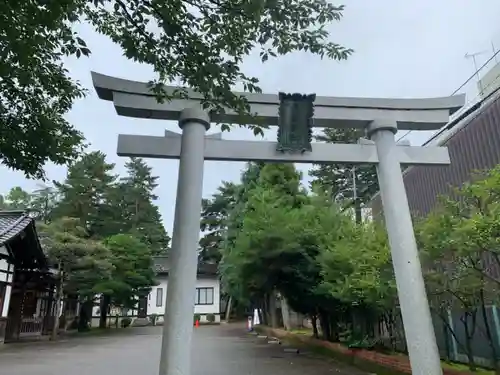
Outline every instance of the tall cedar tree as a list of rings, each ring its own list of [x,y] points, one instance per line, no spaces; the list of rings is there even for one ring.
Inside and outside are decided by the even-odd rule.
[[[239,184],[225,182],[219,187],[217,192],[209,199],[202,200],[202,207],[200,229],[205,233],[200,240],[200,257],[202,261],[219,263],[221,259],[221,253],[222,247],[227,246],[234,239],[234,235],[241,224],[240,212],[243,209],[248,198],[248,193],[256,184],[258,180],[260,172],[265,164],[263,163],[247,163],[246,169],[242,172]]]
[[[218,263],[221,258],[220,248],[223,244],[226,234],[227,219],[231,211],[236,206],[239,191],[242,186],[229,182],[224,181],[218,189],[216,193],[209,199],[202,199],[202,209],[200,229],[205,233],[200,240],[200,257],[203,262]]]
[[[30,209],[37,220],[47,223],[52,219],[53,214],[53,210],[57,207],[58,203],[58,195],[56,190],[52,186],[42,185],[35,190],[31,193],[31,198]]]
[[[112,172],[114,168],[114,164],[107,163],[105,154],[101,152],[97,151],[84,155],[75,163],[69,167],[66,179],[61,183],[54,180],[54,184],[60,195],[61,199],[58,205],[54,210],[54,217],[71,217],[78,218],[89,235],[94,238],[103,238],[110,235],[109,230],[110,215],[117,209],[112,206],[112,199],[113,185],[116,181],[116,177]]]
[[[340,164],[336,164],[325,164],[317,165],[308,173],[313,178],[311,184],[313,188],[320,189],[330,194],[334,197],[345,200],[352,200],[355,209],[357,222],[361,222],[361,207],[370,200],[375,193],[379,191],[379,187],[375,165],[358,165]],[[360,138],[364,136],[364,132],[356,129],[325,129],[322,134],[315,136],[315,139],[320,142],[333,143],[356,143]]]
[[[143,159],[137,158],[131,158],[125,165],[127,171],[127,175],[119,180],[113,192],[114,210],[114,215],[113,226],[115,224],[114,233],[125,233],[133,235],[151,248],[154,255],[166,254],[169,246],[170,238],[165,230],[158,207],[154,203],[158,198],[153,192],[158,185],[157,181],[158,177],[152,175],[152,168],[147,165]]]

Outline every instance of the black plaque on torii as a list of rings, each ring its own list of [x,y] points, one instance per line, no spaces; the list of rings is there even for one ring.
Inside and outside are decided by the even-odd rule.
[[[312,152],[312,133],[314,109],[314,102],[316,98],[315,94],[306,95],[297,93],[292,94],[288,94],[280,92],[279,97],[280,102],[279,109],[278,134],[277,139],[278,142],[276,150],[281,152],[298,153],[303,153],[307,151]]]

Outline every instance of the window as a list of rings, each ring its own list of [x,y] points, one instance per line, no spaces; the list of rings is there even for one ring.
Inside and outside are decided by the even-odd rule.
[[[205,288],[197,288],[196,291],[195,304],[198,305],[213,305],[214,303],[214,288],[212,287],[207,287]]]
[[[156,305],[158,307],[162,307],[163,305],[163,288],[157,288]]]

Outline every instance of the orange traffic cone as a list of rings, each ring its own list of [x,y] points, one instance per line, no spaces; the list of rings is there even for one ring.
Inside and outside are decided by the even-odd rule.
[[[195,327],[198,328],[200,324],[199,325],[199,320],[196,320],[195,323]]]

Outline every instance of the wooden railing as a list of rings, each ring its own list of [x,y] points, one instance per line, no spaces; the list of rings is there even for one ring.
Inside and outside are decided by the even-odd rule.
[[[19,330],[20,337],[33,335],[40,334],[42,333],[43,323],[43,318],[22,318],[21,322],[20,331]]]
[[[23,337],[41,335],[43,327],[43,318],[23,318],[21,319],[9,318],[7,324],[6,336],[6,340],[16,340]]]

